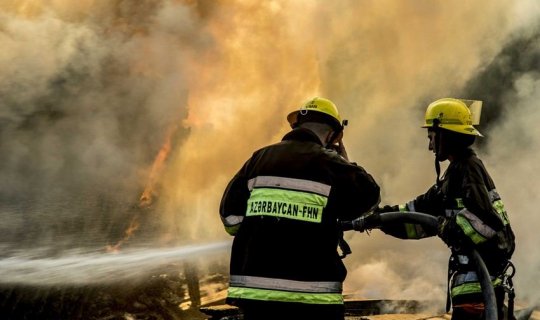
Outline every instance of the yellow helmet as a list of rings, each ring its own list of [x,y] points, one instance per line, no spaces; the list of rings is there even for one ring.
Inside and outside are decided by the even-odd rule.
[[[428,128],[433,127],[436,122],[438,127],[463,134],[479,136],[483,136],[473,125],[473,114],[465,102],[469,100],[462,100],[450,98],[444,98],[432,102],[427,108],[425,115],[425,122],[422,128]]]
[[[329,116],[336,121],[338,126],[343,126],[343,124],[337,108],[335,104],[331,101],[327,99],[319,97],[315,97],[311,99],[304,103],[300,109],[292,112],[287,116],[287,120],[292,127],[297,123],[299,114],[304,115],[311,111],[323,113]]]

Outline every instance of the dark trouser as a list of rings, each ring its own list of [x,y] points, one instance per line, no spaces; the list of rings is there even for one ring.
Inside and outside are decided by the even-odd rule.
[[[245,300],[238,304],[244,316],[243,320],[300,320],[298,319],[307,320],[311,319],[322,320],[344,320],[344,306],[334,304],[326,305],[278,302],[268,301]]]
[[[485,319],[484,310],[473,310],[456,306],[454,306],[452,312],[452,320],[481,320]],[[510,320],[515,319],[512,314],[506,318],[504,313],[505,313],[504,303],[505,293],[503,288],[504,287],[500,286],[495,288],[495,293],[497,306],[498,320]],[[470,302],[472,303],[484,301],[478,300],[479,296],[475,296],[475,300]],[[460,303],[466,303],[464,300]]]

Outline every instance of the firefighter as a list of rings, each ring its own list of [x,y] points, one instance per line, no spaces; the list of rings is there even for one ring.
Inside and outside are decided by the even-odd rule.
[[[242,311],[246,320],[281,319],[344,319],[342,284],[346,276],[346,271],[337,248],[342,236],[338,220],[352,220],[373,209],[379,204],[380,194],[379,187],[372,177],[360,166],[349,161],[342,141],[344,124],[334,103],[328,99],[316,97],[288,115],[287,119],[292,128],[279,142],[256,151],[231,180],[225,190],[220,205],[220,216],[227,232],[234,236],[230,265],[230,278],[227,303],[238,306]]]
[[[439,221],[438,235],[450,248],[452,252],[449,265],[449,292],[447,307],[448,312],[452,303],[452,320],[462,320],[482,319],[484,311],[483,299],[479,281],[468,253],[472,247],[477,250],[486,264],[492,279],[496,295],[499,319],[503,319],[503,309],[506,281],[505,271],[510,265],[509,261],[515,248],[514,237],[505,208],[493,181],[482,162],[471,148],[476,137],[483,136],[473,125],[471,111],[466,103],[472,101],[446,98],[434,101],[426,108],[424,128],[428,128],[429,150],[434,151],[437,176],[436,183],[424,194],[405,204],[397,206],[386,206],[376,209],[376,213],[392,211],[422,212],[438,217]],[[386,233],[402,239],[418,239],[435,235],[433,231],[429,233],[419,225],[407,223],[380,228]],[[440,163],[447,160],[449,164],[444,175],[440,178]],[[370,218],[376,220],[376,214]]]

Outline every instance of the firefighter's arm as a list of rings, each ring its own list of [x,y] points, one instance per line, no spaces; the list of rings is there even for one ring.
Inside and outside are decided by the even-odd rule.
[[[361,167],[357,166],[358,168],[358,172],[356,176],[355,182],[357,189],[361,191],[362,195],[354,195],[350,198],[357,201],[356,208],[361,214],[364,214],[373,211],[377,207],[380,202],[380,189],[379,185],[375,182],[374,178]]]
[[[220,217],[227,233],[234,236],[238,231],[245,216],[247,205],[247,201],[249,197],[249,193],[247,180],[245,174],[247,162],[242,169],[234,176],[227,186],[222,197],[220,205]]]
[[[393,224],[388,224],[381,227],[381,230],[385,233],[400,239],[410,239],[415,240],[433,236],[434,234],[429,232],[419,224],[413,223],[391,223]],[[385,206],[376,210],[376,212],[382,213],[387,212],[403,212],[404,215],[409,214],[408,212],[418,212],[414,208],[415,199],[405,204],[399,205],[389,206]]]
[[[348,161],[349,161],[349,157],[342,139],[343,139],[343,133],[342,133],[337,142],[337,146],[336,150],[340,156],[341,156]]]
[[[342,174],[342,179],[338,185],[333,186],[336,200],[333,204],[338,207],[334,209],[339,214],[338,218],[342,221],[351,221],[375,209],[380,201],[380,188],[371,175],[362,168],[354,163],[343,163],[336,167],[334,171]]]
[[[427,192],[404,204],[391,206],[385,206],[377,210],[381,212],[394,212],[398,211],[407,214],[407,212],[416,212],[434,215],[440,210],[440,193],[436,186],[432,186]],[[419,224],[409,223],[394,223],[396,224],[387,225],[380,229],[385,233],[401,239],[420,239],[437,235],[432,231],[428,231]]]
[[[492,238],[503,228],[503,224],[491,202],[486,185],[483,182],[481,174],[476,170],[471,170],[465,175],[462,186],[464,196],[463,200],[463,208],[456,214],[455,223],[459,228],[458,231],[463,234],[475,244],[480,244]]]

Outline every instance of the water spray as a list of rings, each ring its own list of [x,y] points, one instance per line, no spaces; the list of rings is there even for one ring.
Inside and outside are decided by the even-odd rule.
[[[4,258],[0,260],[0,284],[60,285],[72,284],[81,285],[101,283],[110,283],[135,279],[165,265],[178,263],[226,252],[230,249],[231,243],[227,241],[171,248],[155,249],[127,249],[115,254],[106,253],[102,251],[89,253],[75,253],[54,258],[37,258],[27,254]]]

